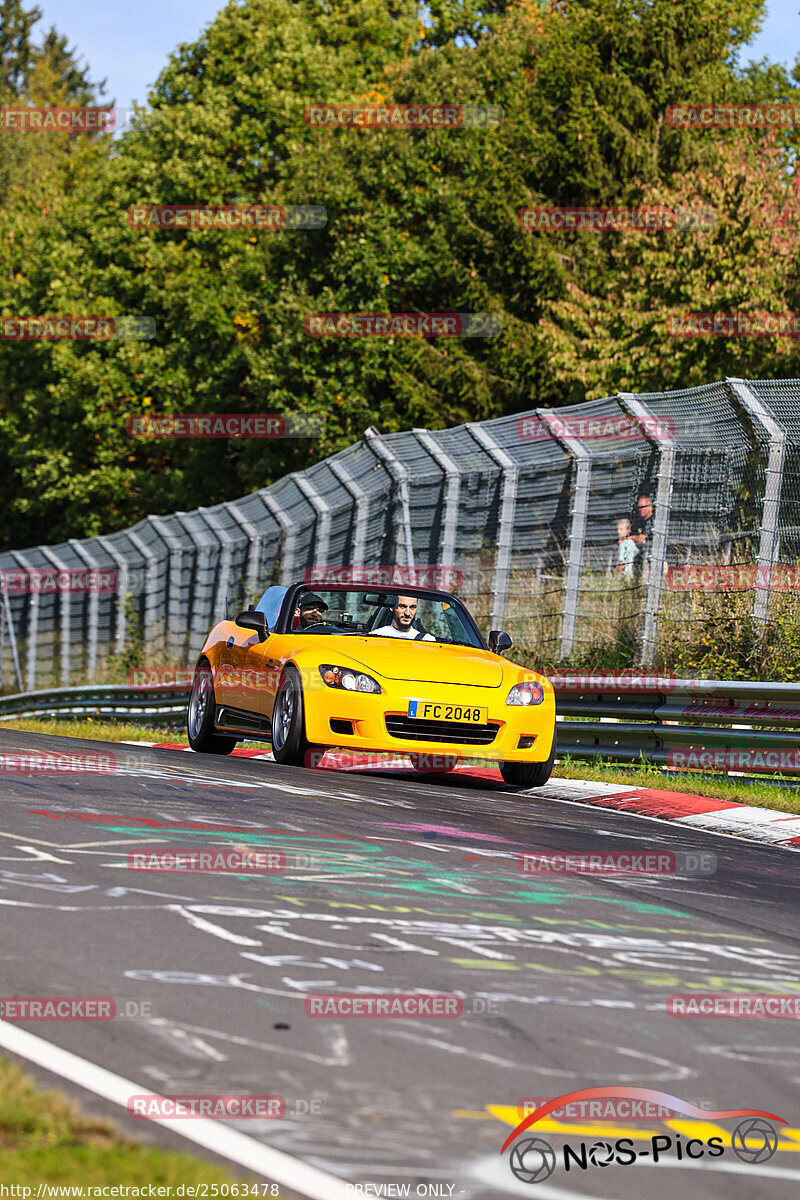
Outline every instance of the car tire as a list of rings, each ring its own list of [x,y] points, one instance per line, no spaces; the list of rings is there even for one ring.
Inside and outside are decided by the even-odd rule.
[[[549,757],[545,762],[522,763],[506,763],[501,768],[501,773],[505,783],[512,786],[529,788],[544,786],[549,780],[552,773],[556,752],[556,734],[554,730],[552,749]]]
[[[194,752],[229,755],[237,744],[237,739],[214,733],[215,699],[212,669],[207,660],[202,660],[196,669],[187,710],[187,733],[190,747]]]
[[[276,695],[272,719],[272,750],[275,761],[282,765],[303,766],[308,765],[307,754],[315,748],[308,741],[305,735],[305,710],[302,684],[297,669],[290,664],[283,670]]]

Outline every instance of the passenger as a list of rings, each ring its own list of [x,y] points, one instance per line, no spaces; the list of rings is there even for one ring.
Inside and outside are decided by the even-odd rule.
[[[417,598],[410,596],[398,595],[398,605],[392,610],[392,623],[370,631],[376,635],[381,636],[403,638],[410,640],[436,640],[433,636],[423,630],[414,628],[413,623],[416,616],[418,605]]]

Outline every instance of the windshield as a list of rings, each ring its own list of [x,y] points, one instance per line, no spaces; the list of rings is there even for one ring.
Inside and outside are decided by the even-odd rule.
[[[264,613],[269,630],[274,630],[282,603],[289,589],[282,585],[271,585],[264,593],[256,606],[256,611]]]
[[[402,638],[411,641],[466,645],[483,649],[462,606],[454,599],[384,591],[309,589],[300,593],[289,623],[290,632],[351,634],[361,636]]]

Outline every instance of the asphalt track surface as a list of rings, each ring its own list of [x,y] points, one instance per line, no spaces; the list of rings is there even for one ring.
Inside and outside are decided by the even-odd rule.
[[[678,1183],[683,1197],[779,1200],[798,1193],[800,1174],[800,1037],[792,1019],[679,1019],[666,1015],[667,995],[692,992],[796,993],[800,988],[798,852],[569,802],[569,785],[558,781],[530,796],[480,779],[306,771],[268,763],[8,732],[0,732],[0,752],[109,750],[118,760],[114,775],[3,776],[0,782],[0,994],[6,996],[95,995],[147,1003],[150,1014],[105,1023],[29,1022],[17,1026],[134,1082],[141,1093],[283,1095],[289,1111],[281,1121],[238,1121],[236,1130],[361,1188],[360,1194],[402,1195],[385,1185],[426,1185],[426,1194],[480,1200],[516,1195],[561,1200],[574,1196],[671,1199]],[[720,1109],[759,1108],[785,1118],[777,1154],[766,1164],[742,1163],[727,1149],[722,1157],[692,1162],[642,1155],[634,1165],[563,1170],[536,1186],[516,1181],[500,1148],[517,1121],[517,1101],[614,1083],[650,1088]],[[718,871],[711,877],[530,877],[519,874],[518,853],[599,850],[716,852]],[[144,873],[127,868],[129,851],[191,847],[266,847],[314,857],[308,866],[260,876]],[[469,1014],[458,1018],[315,1019],[304,1015],[306,994],[422,992],[459,993]],[[580,1125],[568,1136],[552,1121],[533,1130],[555,1147],[630,1135],[642,1151],[653,1134],[709,1135],[734,1128],[731,1120],[700,1130],[685,1120]],[[122,1118],[124,1130],[194,1150],[158,1125]],[[86,1106],[119,1120],[120,1110],[73,1089]]]

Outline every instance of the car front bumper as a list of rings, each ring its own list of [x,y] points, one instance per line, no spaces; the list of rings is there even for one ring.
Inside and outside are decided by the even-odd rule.
[[[548,687],[542,704],[522,707],[504,704],[509,687],[491,688],[381,680],[384,694],[358,693],[329,689],[322,693],[317,689],[305,696],[306,737],[313,745],[341,747],[361,752],[373,751],[475,758],[504,762],[544,762],[550,757],[555,726],[555,696]],[[407,717],[410,700],[488,709],[485,724],[493,727],[493,736],[483,732],[484,724],[458,723],[461,728],[432,728],[428,722]]]

